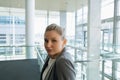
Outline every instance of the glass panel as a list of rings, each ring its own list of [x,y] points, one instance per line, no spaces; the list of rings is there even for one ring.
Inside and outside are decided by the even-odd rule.
[[[102,4],[101,13],[101,19],[104,19],[108,18],[113,17],[114,9],[114,0],[102,0]]]
[[[48,18],[49,24],[54,23],[58,24],[59,26],[60,24],[60,13],[56,11],[49,11],[49,20]]]
[[[17,47],[14,46],[19,45],[25,45],[25,11],[26,10],[22,9],[8,8],[0,7],[0,55],[1,59],[0,57],[1,60],[6,59],[10,59],[8,60],[13,59],[20,58],[20,60],[23,56],[24,59],[25,57],[25,48]],[[21,57],[20,57],[18,56],[22,56]]]
[[[14,60],[21,59],[25,59],[25,47],[21,47],[9,46],[0,46],[0,61],[3,60]]]
[[[74,44],[75,40],[75,13],[73,12],[67,12],[67,20],[66,33],[67,41],[68,39],[67,45],[71,45],[74,46],[75,42]],[[69,25],[69,23],[70,23],[70,24]]]
[[[42,11],[38,10],[40,11],[36,11],[35,24],[35,29],[34,27],[35,32],[34,30],[35,34],[35,45],[38,45],[43,46],[44,44],[43,45],[44,41],[44,33],[45,29],[47,26],[47,11],[46,10],[44,11],[40,10]]]

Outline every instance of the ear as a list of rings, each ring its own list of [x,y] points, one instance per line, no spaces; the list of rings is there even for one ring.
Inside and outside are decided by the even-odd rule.
[[[64,47],[67,43],[67,39],[64,39],[63,42]]]

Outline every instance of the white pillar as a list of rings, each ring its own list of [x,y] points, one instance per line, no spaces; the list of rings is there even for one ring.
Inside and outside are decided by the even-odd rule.
[[[119,6],[119,0],[114,0],[114,12],[113,25],[113,54],[115,55],[117,51],[118,49],[119,51],[119,47],[118,47],[120,39],[119,40],[120,33],[119,35],[120,31],[120,28],[118,18],[119,15],[118,14],[120,9]],[[117,68],[117,64],[116,60],[112,60],[112,80],[115,80],[117,77],[117,72],[115,71]]]
[[[65,28],[66,28],[66,11],[60,11],[60,25]]]
[[[47,25],[49,25],[49,10],[47,10]]]
[[[26,14],[25,12],[26,16],[25,14],[26,18],[26,47],[27,45],[26,50],[26,58],[29,59],[33,58],[34,52],[34,25],[35,11],[35,0],[24,0],[26,1],[25,4],[26,2],[25,6]]]
[[[88,51],[87,54],[88,52],[88,60],[95,60],[92,62],[88,62],[87,65],[87,80],[100,80],[100,74],[99,69],[100,71],[99,67],[100,68],[99,62],[98,60],[100,56],[100,25],[101,21],[100,18],[101,14],[100,16],[101,11],[100,13],[101,5],[101,0],[88,0],[88,49],[87,47]]]

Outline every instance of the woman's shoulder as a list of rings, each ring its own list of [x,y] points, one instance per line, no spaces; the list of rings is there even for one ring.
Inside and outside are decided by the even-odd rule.
[[[65,51],[55,60],[58,62],[65,62],[66,61],[73,62],[73,58],[71,54],[69,52]]]

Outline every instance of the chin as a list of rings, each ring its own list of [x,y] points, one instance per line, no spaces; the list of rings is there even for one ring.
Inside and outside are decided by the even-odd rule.
[[[53,56],[55,54],[52,53],[48,53],[49,56]]]
[[[48,53],[48,55],[52,58],[56,55],[52,53]]]

